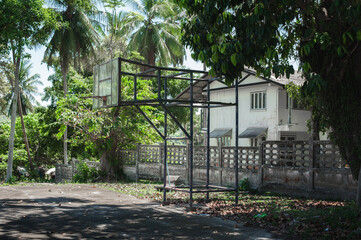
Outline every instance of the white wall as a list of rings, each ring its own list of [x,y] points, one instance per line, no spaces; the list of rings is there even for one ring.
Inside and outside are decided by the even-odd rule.
[[[310,114],[308,111],[298,110],[292,110],[292,124],[290,125],[286,124],[287,122],[288,113],[286,107],[286,91],[280,86],[268,83],[254,76],[249,76],[241,85],[239,88],[239,134],[241,133],[249,127],[264,127],[268,128],[267,135],[267,140],[280,140],[280,131],[289,131],[296,132],[298,137],[304,138],[307,131],[306,121],[310,118]],[[211,109],[210,126],[210,132],[216,128],[232,128],[232,145],[235,145],[235,106],[229,107],[213,108]],[[235,88],[231,88],[227,89],[211,91],[211,101],[235,102]],[[266,110],[251,110],[251,92],[266,91]],[[239,138],[239,146],[250,146],[250,139]],[[216,82],[211,84],[211,89],[220,87],[224,87],[224,85],[218,82]],[[256,82],[264,82],[265,84],[241,87],[242,85]],[[211,145],[217,145],[216,138],[211,138]]]

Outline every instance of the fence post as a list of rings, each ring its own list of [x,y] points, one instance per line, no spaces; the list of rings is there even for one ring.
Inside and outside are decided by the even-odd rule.
[[[163,173],[163,158],[162,154],[164,154],[164,143],[159,143],[159,154],[158,152],[159,160],[159,174],[158,181],[160,182],[162,181]],[[166,177],[165,175],[164,177]]]
[[[139,170],[140,154],[141,145],[139,142],[136,146],[136,157],[135,155],[136,161],[136,182],[140,181],[139,180]]]
[[[312,190],[314,190],[315,187],[314,182],[315,177],[314,174],[315,161],[314,148],[314,142],[312,137],[311,135],[309,142],[309,161],[310,179],[310,184],[309,188]]]
[[[70,166],[71,164],[71,168],[72,178],[74,177],[75,167],[75,162],[73,157],[71,160]]]
[[[222,145],[218,146],[218,152],[219,154],[218,159],[219,179],[220,177],[219,181],[219,185],[222,186],[223,182],[223,155],[222,146],[220,146]]]
[[[264,162],[263,158],[264,158],[263,154],[264,146],[263,147],[264,143],[265,142],[262,142],[259,147],[259,161],[258,178],[258,189],[260,189],[263,185],[263,174],[264,176],[263,171],[264,171],[263,166]]]

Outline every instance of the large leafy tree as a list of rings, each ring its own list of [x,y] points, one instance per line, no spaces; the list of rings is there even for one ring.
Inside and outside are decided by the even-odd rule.
[[[182,64],[185,53],[184,47],[180,41],[180,27],[179,20],[181,16],[181,11],[178,6],[167,0],[141,0],[140,3],[136,0],[131,2],[135,10],[130,12],[126,17],[124,25],[124,29],[128,29],[132,32],[128,47],[129,50],[139,52],[144,58],[146,63],[153,65],[157,63],[163,66]]]
[[[62,17],[62,21],[66,23],[64,27],[54,30],[50,37],[49,43],[44,55],[44,59],[49,65],[53,65],[53,61],[56,59],[60,63],[63,79],[63,84],[64,96],[66,96],[68,92],[67,79],[67,75],[69,71],[69,67],[73,64],[76,69],[80,69],[80,61],[94,51],[95,47],[99,42],[99,38],[93,24],[97,18],[90,18],[87,16],[95,16],[95,7],[90,0],[79,1],[69,0],[54,0],[54,6],[56,10]],[[67,164],[67,131],[64,132],[64,163]]]
[[[361,48],[361,2],[345,0],[317,0],[294,1],[285,0],[235,1],[218,1],[214,0],[202,1],[178,0],[181,5],[187,9],[189,21],[185,21],[183,25],[183,38],[185,43],[190,46],[194,52],[194,58],[204,61],[211,67],[211,73],[215,75],[225,74],[228,83],[240,76],[245,66],[255,68],[258,72],[268,76],[273,72],[276,76],[283,75],[288,76],[295,71],[288,61],[292,58],[297,59],[307,81],[303,88],[303,92],[310,95],[316,92],[318,103],[323,107],[319,109],[331,130],[333,139],[338,145],[343,158],[348,162],[355,179],[360,179],[361,151],[361,110],[360,106],[361,86],[360,76]],[[361,207],[361,181],[359,180],[358,196],[358,203]]]
[[[36,44],[43,43],[46,38],[49,29],[52,28],[56,29],[57,27],[55,20],[56,16],[52,10],[44,8],[42,0],[5,0],[1,2],[0,9],[0,46],[1,44],[0,52],[11,52],[14,69],[14,96],[15,96],[12,107],[10,139],[9,144],[8,159],[7,174],[6,179],[9,180],[12,175],[15,126],[17,102],[20,89],[19,88],[20,64],[25,48],[26,47],[30,47]]]
[[[138,143],[150,143],[160,139],[154,131],[150,130],[147,122],[134,107],[119,107],[111,109],[92,109],[92,99],[86,98],[91,95],[92,83],[92,78],[85,79],[77,73],[72,76],[72,92],[68,98],[64,98],[58,101],[56,113],[59,122],[74,129],[70,144],[76,150],[78,146],[82,146],[81,151],[83,153],[88,150],[92,151],[93,156],[100,155],[101,168],[112,176],[120,174],[122,165],[118,163],[117,151],[119,147],[127,148],[133,147]],[[150,87],[150,80],[138,80],[138,95],[147,98],[154,98],[155,96]],[[162,115],[153,107],[147,106],[142,109],[148,114],[158,126],[162,120]],[[133,78],[127,77],[122,77],[122,91],[127,96],[132,96]],[[131,71],[135,71],[125,63],[122,67]],[[63,127],[58,135],[60,136],[65,132]]]

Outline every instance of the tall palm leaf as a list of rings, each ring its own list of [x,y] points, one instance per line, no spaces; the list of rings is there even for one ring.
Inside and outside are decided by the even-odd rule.
[[[141,0],[140,3],[135,0],[130,1],[137,12],[130,12],[126,18],[125,26],[132,30],[133,30],[128,47],[132,51],[138,51],[145,59],[146,63],[153,65],[157,63],[165,66],[182,64],[185,54],[185,50],[180,40],[181,32],[179,21],[179,17],[181,16],[181,12],[178,6],[167,0]]]
[[[64,95],[66,97],[68,90],[66,77],[68,73],[70,64],[73,64],[76,69],[80,68],[79,64],[81,59],[94,52],[95,46],[99,44],[99,37],[95,29],[93,23],[97,20],[94,18],[96,11],[92,1],[54,0],[52,5],[54,5],[55,9],[62,17],[62,20],[68,25],[54,31],[50,38],[49,43],[44,55],[45,61],[50,65],[52,65],[54,60],[58,58],[62,71]],[[67,128],[64,134],[64,163],[67,164]]]
[[[104,12],[105,19],[106,23],[104,28],[99,29],[99,31],[102,36],[102,43],[101,47],[97,50],[97,60],[103,62],[107,60],[113,59],[117,55],[126,55],[125,51],[126,41],[129,35],[129,29],[125,28],[124,24],[126,15],[124,12],[117,13],[115,11],[111,12]],[[102,56],[106,55],[107,57]]]
[[[28,60],[22,59],[20,65],[19,72],[20,104],[22,112],[26,115],[34,110],[34,105],[39,105],[39,102],[34,97],[39,94],[37,86],[43,83],[39,80],[41,75],[37,74],[30,76],[30,70],[32,67],[32,63]],[[12,101],[14,101],[14,91],[10,91],[5,97],[6,102],[7,100],[8,110],[8,115],[10,116],[12,108]],[[7,72],[10,73],[7,77],[8,81],[13,89],[14,77],[12,71]],[[20,115],[20,109],[17,109],[17,114]]]

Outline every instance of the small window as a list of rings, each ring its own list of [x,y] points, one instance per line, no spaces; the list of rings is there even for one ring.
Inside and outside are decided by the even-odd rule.
[[[296,136],[294,135],[282,135],[280,138],[281,141],[292,141],[296,140]]]
[[[262,109],[266,109],[266,92],[254,92],[256,93],[251,93],[251,109],[253,110]]]

